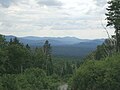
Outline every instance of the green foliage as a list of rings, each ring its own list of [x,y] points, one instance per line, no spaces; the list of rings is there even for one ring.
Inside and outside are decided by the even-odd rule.
[[[120,20],[120,15],[119,17],[120,11],[120,1],[118,0],[110,0],[108,3],[109,5],[107,9],[108,11],[108,13],[106,14],[108,22],[107,26],[114,26],[115,29],[119,29],[120,27],[119,28]]]
[[[3,49],[0,48],[0,73],[2,74],[6,72],[5,65],[6,65],[6,61],[8,60],[7,52],[8,54],[7,50]]]
[[[60,79],[61,79],[58,75],[54,74],[50,76],[49,75],[46,79],[45,77],[45,81],[47,81],[46,84],[47,89],[48,87],[48,90],[57,90],[59,85],[60,85],[61,81]]]
[[[120,60],[120,54],[116,55],[115,55],[109,58],[107,58],[104,60],[99,61],[95,61],[91,60],[92,61],[87,61],[79,68],[77,72],[73,77],[71,80],[71,90],[119,90],[120,86],[120,64],[119,66]]]
[[[73,73],[75,73],[78,67],[80,67],[80,64],[83,62],[77,58],[73,58],[69,57],[71,58],[65,57],[55,57],[53,58],[54,68],[54,73],[55,73],[61,77],[62,77],[63,81],[67,82],[69,78],[70,77],[71,77]]]
[[[105,45],[104,44],[102,45],[97,46],[97,49],[95,53],[95,60],[101,60],[99,59],[107,57],[107,53]]]
[[[35,51],[32,55],[32,60],[28,62],[31,62],[32,66],[33,67],[37,67],[41,68],[45,70],[46,68],[46,60],[44,55],[41,49],[42,48],[39,48],[35,49]]]
[[[1,35],[0,38],[0,77],[0,90],[57,90],[59,85],[61,84],[61,82],[67,81],[69,77],[73,74],[79,65],[72,61],[67,60],[66,58],[62,58],[62,61],[59,62],[57,58],[57,60],[53,62],[52,58],[51,47],[48,41],[46,41],[43,47],[44,48],[38,48],[34,49],[34,50],[30,48],[28,44],[26,46],[20,43],[18,39],[17,38],[11,39],[10,38],[10,42],[6,42],[4,36]]]
[[[9,60],[7,61],[9,64],[10,65],[6,66],[7,72],[10,73],[18,73],[22,72],[22,69],[26,59],[28,57],[27,53],[27,49],[19,45],[15,44],[11,45],[8,47],[8,56]]]
[[[31,69],[26,69],[24,73],[18,74],[13,74],[15,75],[11,74],[6,74],[0,77],[0,90],[57,90],[57,89],[60,84],[58,81],[59,81],[59,78],[55,75],[51,76],[47,76],[45,72],[44,71],[44,70],[37,68],[29,68]]]
[[[5,67],[4,67],[7,60],[8,60],[8,55],[7,57],[8,52],[7,49],[6,49],[8,44],[7,43],[5,40],[4,36],[0,35],[0,71],[1,75],[3,73],[5,73]]]
[[[1,77],[2,80],[1,81],[3,90],[18,90],[18,89],[15,79],[16,76],[14,75],[6,74]]]
[[[47,76],[48,75],[54,74],[53,73],[53,68],[52,57],[51,56],[52,52],[51,45],[50,45],[48,40],[46,40],[44,45],[43,46],[43,51],[45,58],[46,62],[45,66],[46,65]]]
[[[25,70],[26,71],[22,74],[18,75],[18,77],[16,78],[18,86],[19,86],[20,90],[34,90],[32,89],[37,90],[43,90],[47,87],[44,87],[44,83],[45,83],[44,79],[46,78],[46,75],[44,71],[38,68],[33,68],[29,69]]]
[[[99,60],[103,58],[105,58],[111,56],[115,53],[115,49],[114,40],[112,39],[106,39],[103,43],[102,45],[98,45],[95,51],[91,53],[87,56],[86,55],[85,61],[86,59],[93,60]]]
[[[0,77],[0,90],[5,90],[3,88],[2,77]]]
[[[38,48],[34,49],[34,50],[30,48],[28,44],[26,45],[21,44],[17,38],[11,39],[10,38],[10,42],[6,42],[4,38],[4,36],[0,36],[0,46],[1,44],[0,51],[0,90],[57,90],[59,86],[61,83],[66,82],[67,82],[70,77],[72,77],[72,74],[76,72],[77,68],[80,66],[80,62],[74,58],[60,58],[52,59],[51,44],[50,46],[49,41],[46,41],[43,47],[44,48]]]
[[[5,37],[4,36],[0,34],[0,48],[5,48],[7,44],[6,40],[5,42]]]
[[[106,17],[107,21],[107,26],[113,26],[115,28],[116,38],[116,51],[119,52],[120,50],[120,0],[110,0],[108,3],[109,5],[107,9],[108,13],[106,14],[107,18]]]

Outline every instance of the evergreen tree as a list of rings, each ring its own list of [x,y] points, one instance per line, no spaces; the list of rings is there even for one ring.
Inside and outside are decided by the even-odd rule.
[[[51,56],[51,45],[50,45],[48,40],[46,40],[44,46],[43,47],[43,51],[46,57],[47,58]]]
[[[16,36],[13,40],[14,44],[19,44],[20,43],[17,37]]]
[[[0,34],[0,48],[4,48],[7,44],[8,43],[4,40],[7,40],[4,38],[6,37]]]
[[[43,52],[45,56],[46,60],[46,69],[48,73],[47,72],[48,76],[50,73],[50,76],[53,72],[53,65],[51,55],[52,51],[51,53],[51,45],[50,45],[48,40],[46,40],[44,45],[43,48]]]
[[[27,43],[26,48],[29,49],[30,49],[30,47]]]
[[[11,39],[13,38],[10,39],[9,45],[14,45],[12,44],[16,45],[14,44],[19,45],[23,47],[24,46],[19,40],[16,36],[15,38]]]
[[[8,52],[6,48],[7,48],[7,42],[5,41],[5,37],[2,35],[0,35],[0,73],[2,74],[6,72],[5,67],[4,67],[6,62],[8,59]]]
[[[13,44],[13,40],[14,39],[10,38],[10,42],[9,43],[10,45]]]
[[[8,49],[7,47],[8,52],[8,56],[9,60],[8,58],[5,68],[6,66],[7,73],[21,73],[22,72],[24,67],[23,66],[28,57],[27,50],[26,48],[21,46],[22,45],[15,44],[11,44],[13,45],[9,45]]]
[[[113,26],[115,28],[116,38],[116,51],[119,52],[120,50],[120,0],[112,0],[108,2],[109,5],[107,9],[108,13],[106,13],[107,19],[106,17],[107,21],[107,26]]]

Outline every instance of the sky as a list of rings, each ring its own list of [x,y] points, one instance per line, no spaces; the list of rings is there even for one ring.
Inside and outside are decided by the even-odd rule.
[[[0,0],[0,33],[6,35],[13,35],[21,37],[26,36],[30,36],[49,37],[64,37],[68,36],[75,37],[83,39],[92,39],[107,38],[107,34],[103,27],[103,25],[105,27],[106,26],[105,15],[106,11],[107,3],[108,0]],[[114,30],[112,29],[107,27],[107,29],[110,35],[114,34]]]

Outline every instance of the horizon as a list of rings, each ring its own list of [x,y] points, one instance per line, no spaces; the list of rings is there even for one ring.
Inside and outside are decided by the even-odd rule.
[[[97,34],[91,33],[88,32],[88,36],[83,35],[86,34],[86,32],[84,32],[84,29],[83,32],[81,33],[81,31],[79,31],[77,29],[78,33],[75,34],[75,35],[72,35],[75,32],[73,31],[71,34],[69,33],[70,35],[65,35],[63,34],[64,32],[62,32],[61,33],[59,32],[60,35],[53,35],[53,34],[48,34],[48,35],[45,35],[45,34],[44,35],[34,35],[34,34],[30,34],[30,35],[29,34],[25,34],[25,35],[24,34],[18,34],[18,35],[17,34],[12,34],[12,33],[11,34],[4,34],[4,33],[1,33],[2,35],[7,35],[7,36],[16,36],[16,37],[29,37],[29,36],[32,36],[32,37],[53,37],[53,38],[74,37],[79,39],[89,39],[89,40],[94,40],[94,39],[106,39],[109,38],[107,34],[106,31],[102,31],[102,30],[101,31],[99,30]],[[108,31],[109,34],[111,36],[111,35],[114,35],[114,30]],[[90,30],[90,32],[94,30]],[[95,35],[96,37],[93,36]],[[58,34],[58,33],[55,33]],[[71,32],[69,31],[69,32]]]
[[[32,37],[33,38],[73,38],[86,40],[95,40],[99,39],[97,40],[102,39],[108,39],[106,38],[91,38],[93,39],[87,38],[80,38],[72,36],[62,36],[64,37],[60,36],[62,37],[58,36],[54,37],[55,36],[51,37],[53,36],[50,37],[46,36],[28,36],[30,35],[26,36],[19,36],[13,35],[9,34],[11,35],[3,35],[5,36],[15,37],[20,38]],[[4,34],[0,34],[2,35]]]

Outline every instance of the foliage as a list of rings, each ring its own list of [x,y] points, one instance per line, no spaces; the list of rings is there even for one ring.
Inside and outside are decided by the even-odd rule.
[[[115,28],[116,38],[116,51],[119,52],[120,50],[120,0],[110,0],[108,3],[109,5],[107,9],[108,13],[106,13],[107,19],[106,17],[107,21],[107,26],[113,26]]]
[[[119,66],[120,60],[120,54],[116,54],[118,55],[115,55],[111,57],[104,59],[106,60],[96,61],[92,61],[94,60],[87,61],[78,69],[76,74],[75,74],[71,80],[71,90],[119,90],[120,86],[120,64]]]
[[[69,79],[79,66],[79,63],[76,62],[78,61],[74,61],[74,62],[70,60],[62,57],[60,61],[58,58],[56,60],[52,59],[52,58],[51,46],[47,40],[42,48],[38,48],[32,49],[31,48],[27,43],[27,45],[23,45],[16,37],[12,39],[10,39],[10,42],[6,42],[5,39],[5,37],[1,35],[0,38],[0,78],[0,90],[57,90],[59,85],[63,82],[65,81],[65,82]]]
[[[116,52],[115,50],[115,46],[114,41],[111,37],[110,39],[106,39],[103,43],[102,45],[98,45],[95,51],[94,51],[87,56],[86,55],[85,61],[86,59],[93,60],[100,60],[100,59],[108,57],[112,55]]]
[[[24,73],[20,74],[6,74],[0,77],[0,90],[57,90],[57,88],[60,84],[59,85],[58,78],[55,76],[47,76],[45,72],[44,71],[44,70],[37,68],[29,68],[31,69],[26,69]]]

